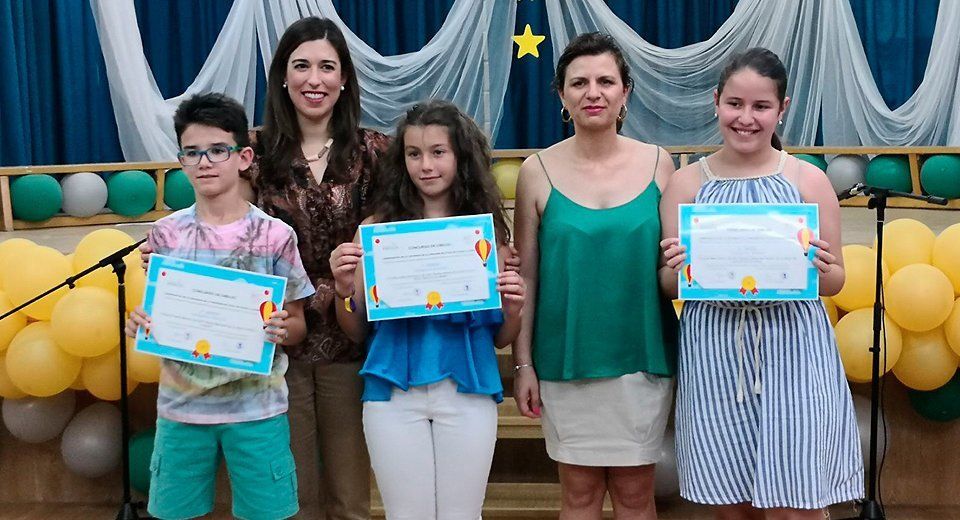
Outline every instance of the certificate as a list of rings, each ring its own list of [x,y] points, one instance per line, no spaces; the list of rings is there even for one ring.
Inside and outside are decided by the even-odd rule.
[[[816,204],[681,204],[679,214],[679,234],[682,245],[686,246],[687,263],[682,266],[678,278],[680,299],[742,301],[811,300],[819,298],[819,273],[812,261],[815,249],[809,242],[819,236],[818,208]]]
[[[359,230],[363,256],[365,298],[368,320],[373,321],[495,309],[501,308],[500,293],[495,289],[498,270],[495,232],[491,214],[466,216],[364,225]]]
[[[271,372],[275,345],[265,340],[264,323],[275,310],[282,308],[287,278],[222,267],[153,254],[148,267],[143,307],[153,322],[148,335],[143,328],[138,331],[135,350],[178,361],[267,375]]]

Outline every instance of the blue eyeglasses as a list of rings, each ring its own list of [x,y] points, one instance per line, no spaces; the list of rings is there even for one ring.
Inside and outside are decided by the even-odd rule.
[[[199,164],[201,160],[205,155],[211,163],[218,163],[228,160],[232,152],[240,152],[244,147],[236,146],[231,146],[217,145],[205,150],[195,149],[182,150],[177,154],[179,162],[185,166],[191,166]]]

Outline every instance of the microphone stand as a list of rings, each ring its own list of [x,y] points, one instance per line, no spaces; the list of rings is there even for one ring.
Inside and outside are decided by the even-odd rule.
[[[117,515],[117,520],[139,520],[137,509],[138,504],[133,502],[131,496],[129,448],[130,429],[129,424],[129,410],[127,392],[127,361],[124,326],[126,309],[124,276],[126,271],[126,265],[122,259],[136,249],[141,244],[145,242],[146,238],[125,247],[101,259],[95,264],[75,275],[67,278],[59,284],[0,316],[0,321],[65,286],[71,289],[75,287],[76,281],[97,270],[106,267],[111,267],[117,278],[118,296],[120,373],[120,400],[122,443],[122,468],[123,492],[121,508]]]
[[[933,204],[946,205],[947,199],[940,197],[895,191],[890,189],[870,186],[859,183],[842,193],[840,199],[850,198],[858,193],[871,197],[866,207],[876,210],[876,230],[877,236],[876,261],[875,298],[873,310],[873,342],[870,350],[872,354],[871,405],[868,483],[867,498],[860,503],[861,508],[859,516],[845,520],[885,520],[885,514],[881,505],[877,499],[878,480],[877,467],[877,446],[879,399],[879,380],[881,327],[883,322],[882,286],[883,282],[882,267],[883,231],[887,201],[891,197],[909,198]]]

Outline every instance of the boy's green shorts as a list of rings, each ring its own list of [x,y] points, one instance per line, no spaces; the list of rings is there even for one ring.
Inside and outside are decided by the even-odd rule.
[[[186,519],[201,516],[213,510],[216,478],[220,452],[224,457],[231,485],[234,516],[241,519],[254,520],[284,519],[292,516],[298,511],[297,484],[294,460],[290,448],[289,426],[286,413],[263,420],[226,424],[204,425],[189,424],[158,418],[154,452],[150,464],[151,476],[148,511],[151,515],[164,520]]]

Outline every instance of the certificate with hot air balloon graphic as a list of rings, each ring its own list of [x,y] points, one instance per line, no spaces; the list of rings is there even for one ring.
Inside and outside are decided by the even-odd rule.
[[[141,352],[179,361],[265,375],[271,372],[275,345],[265,340],[264,323],[274,311],[282,308],[287,282],[286,278],[201,263],[154,254],[150,258],[146,280],[143,308],[151,318],[152,325],[148,332],[142,328],[138,332],[135,349]]]
[[[678,275],[680,300],[763,301],[788,300],[816,300],[819,296],[819,273],[812,261],[815,249],[809,242],[819,236],[819,217],[817,204],[681,204],[679,214],[679,237],[687,252],[687,258]]]
[[[500,293],[495,289],[498,270],[495,233],[492,214],[385,223],[360,226],[360,239],[363,250],[364,290],[368,321],[373,321],[456,313],[501,308]]]

